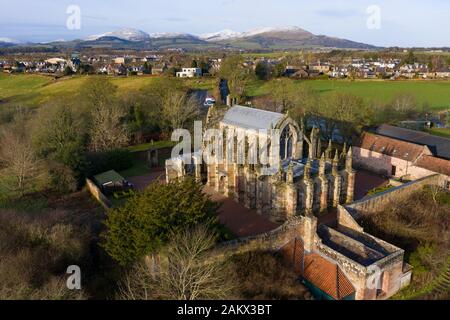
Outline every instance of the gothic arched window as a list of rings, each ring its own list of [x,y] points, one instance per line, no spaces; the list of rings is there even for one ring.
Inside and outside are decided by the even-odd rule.
[[[291,131],[290,127],[288,124],[283,130],[280,137],[280,159],[284,160],[285,159],[292,158],[293,154],[293,135]]]

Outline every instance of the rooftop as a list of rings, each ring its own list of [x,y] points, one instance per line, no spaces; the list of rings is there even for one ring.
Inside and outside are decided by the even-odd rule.
[[[393,157],[413,162],[419,158],[423,153],[431,155],[430,150],[425,146],[412,143],[381,135],[364,132],[361,138],[357,141],[356,146],[365,149],[379,153]]]
[[[113,170],[111,170],[94,176],[95,181],[100,185],[104,185],[109,183],[120,182],[124,181],[126,179],[120,175],[120,174]]]
[[[303,277],[308,281],[321,290],[326,293],[334,299],[337,300],[343,299],[355,293],[355,289],[349,280],[336,264],[316,253],[306,254],[304,265],[304,272]]]
[[[435,156],[446,159],[450,160],[450,139],[445,138],[432,135],[425,132],[407,129],[384,124],[379,126],[376,132],[381,135],[405,141],[424,146],[428,146]]]
[[[224,117],[221,123],[242,128],[258,130],[259,129],[267,129],[274,128],[279,121],[284,118],[284,114],[268,111],[237,105],[232,107],[226,112]]]
[[[449,176],[450,176],[450,160],[433,157],[434,156],[423,155],[423,156],[419,158],[415,164],[416,165],[423,168],[431,171]]]

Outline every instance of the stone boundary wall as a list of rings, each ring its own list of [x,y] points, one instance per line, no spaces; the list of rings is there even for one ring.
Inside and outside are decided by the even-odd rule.
[[[426,177],[410,182],[398,187],[394,188],[373,196],[360,200],[348,205],[345,205],[344,208],[356,219],[361,212],[375,212],[384,207],[385,205],[394,200],[407,195],[413,192],[421,189],[427,185],[440,185],[443,187],[445,187],[446,178],[440,174],[437,174]]]
[[[89,179],[86,179],[86,184],[89,191],[92,195],[105,209],[109,209],[112,207],[112,203],[110,201],[101,191],[93,181]]]
[[[277,228],[273,230],[259,235],[235,239],[218,245],[215,249],[217,255],[222,256],[226,256],[260,250],[270,250],[277,251],[295,238],[304,238],[305,223],[307,223],[307,219],[302,216],[296,216]]]

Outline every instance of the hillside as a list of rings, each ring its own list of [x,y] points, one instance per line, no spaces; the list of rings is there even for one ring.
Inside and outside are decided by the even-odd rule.
[[[360,43],[349,40],[314,34],[296,26],[276,28],[269,27],[254,29],[243,32],[238,32],[227,29],[219,32],[203,34],[199,36],[186,33],[155,33],[149,34],[143,31],[129,28],[122,29],[97,35],[90,36],[85,39],[81,39],[70,41],[62,41],[43,44],[22,44],[22,46],[33,47],[52,46],[58,49],[106,48],[115,49],[158,50],[176,48],[191,50],[220,49],[225,47],[232,49],[279,49],[285,50],[303,48],[336,48],[359,49],[375,49],[376,47],[368,44]],[[21,44],[14,44],[3,42],[5,46],[21,46]]]
[[[377,47],[344,39],[343,39],[321,35],[315,35],[312,33],[298,27],[286,27],[282,28],[263,28],[245,32],[237,36],[231,37],[227,39],[219,41],[221,44],[248,49],[294,49],[308,47],[321,47],[338,48],[361,49],[373,49]]]
[[[86,76],[76,76],[54,80],[52,76],[29,75],[9,75],[0,73],[0,109],[5,105],[23,105],[32,107],[41,105],[56,98],[74,98],[78,92],[80,87],[88,77]],[[114,85],[118,86],[118,94],[135,91],[151,84],[159,78],[155,77],[108,77]],[[200,80],[187,80],[187,85],[193,89],[212,89],[214,80],[210,79]]]

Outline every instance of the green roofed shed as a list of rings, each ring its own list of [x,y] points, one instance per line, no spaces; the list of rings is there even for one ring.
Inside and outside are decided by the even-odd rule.
[[[121,183],[126,179],[120,175],[120,174],[113,170],[111,170],[94,176],[95,181],[101,186],[108,185],[108,184]]]
[[[120,174],[113,170],[112,170],[93,176],[94,180],[97,185],[103,192],[108,193],[109,193],[122,190],[128,184],[125,178],[120,175]]]

